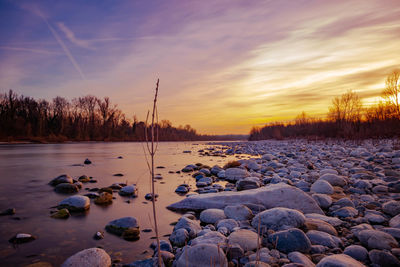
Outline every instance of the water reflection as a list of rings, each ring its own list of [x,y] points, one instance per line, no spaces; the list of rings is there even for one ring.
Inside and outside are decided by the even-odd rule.
[[[107,250],[110,254],[117,253],[124,263],[147,257],[151,253],[149,247],[155,232],[140,232],[140,241],[128,242],[117,236],[108,233],[103,229],[108,222],[122,217],[131,216],[137,218],[141,230],[153,228],[151,218],[151,204],[143,198],[150,190],[150,179],[141,143],[72,143],[70,144],[55,144],[39,145],[35,144],[19,145],[0,145],[0,209],[16,208],[17,213],[12,216],[0,216],[0,262],[5,266],[20,266],[40,260],[49,262],[56,266],[61,264],[67,257],[85,248],[100,246]],[[162,176],[163,180],[156,180],[156,193],[160,195],[157,201],[159,221],[160,236],[166,236],[171,233],[173,227],[170,223],[177,220],[180,215],[165,209],[166,206],[185,197],[174,193],[175,189],[179,184],[188,183],[195,189],[195,180],[188,174],[179,174],[175,172],[188,164],[200,162],[211,166],[215,164],[223,165],[230,158],[201,157],[195,152],[207,146],[203,143],[198,145],[180,142],[160,143],[156,158],[156,165],[166,168],[157,168],[156,172]],[[50,215],[56,205],[67,196],[56,193],[48,183],[52,178],[65,173],[76,179],[82,175],[91,176],[99,182],[84,184],[84,188],[107,187],[114,183],[138,184],[139,189],[138,198],[127,198],[114,193],[113,203],[108,206],[97,206],[91,199],[91,208],[86,213],[72,214],[70,218],[63,220],[51,219]],[[19,232],[32,234],[38,237],[35,241],[20,245],[15,250],[7,240]],[[98,231],[104,231],[105,239],[95,241],[92,236]],[[86,157],[93,162],[89,165],[82,165]],[[83,195],[90,192],[82,188],[78,194]],[[194,153],[181,153],[189,149]],[[113,176],[120,173],[125,176]]]

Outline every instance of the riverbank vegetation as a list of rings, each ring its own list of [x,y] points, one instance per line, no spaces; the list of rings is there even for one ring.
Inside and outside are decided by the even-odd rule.
[[[85,141],[146,141],[145,134],[146,123],[138,120],[135,115],[131,121],[108,97],[101,99],[91,95],[75,98],[70,101],[65,98],[59,96],[50,101],[19,95],[11,90],[6,93],[0,94],[0,141],[10,142],[17,141],[44,142]],[[232,135],[228,136],[200,135],[189,125],[174,127],[170,121],[163,120],[155,126],[159,141],[183,141],[206,140],[233,140],[242,139],[247,136]]]
[[[309,116],[304,112],[297,116],[294,121],[288,123],[276,122],[268,124],[263,127],[255,127],[251,130],[249,140],[277,139],[292,138],[310,138],[308,139],[329,138],[363,139],[370,138],[391,138],[400,136],[400,108],[399,104],[400,90],[400,71],[393,71],[386,79],[386,86],[381,95],[381,101],[376,105],[364,107],[359,96],[355,92],[350,91],[340,96],[334,98],[325,119],[313,118]]]

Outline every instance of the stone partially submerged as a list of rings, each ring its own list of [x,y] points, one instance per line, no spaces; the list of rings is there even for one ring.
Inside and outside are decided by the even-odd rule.
[[[102,249],[98,248],[90,248],[79,252],[75,254],[70,257],[61,265],[62,267],[85,266],[91,266],[106,267],[111,266],[111,259],[109,255]]]
[[[280,183],[256,189],[248,190],[237,192],[230,192],[212,193],[201,195],[193,196],[172,204],[166,208],[179,211],[190,210],[198,211],[211,208],[224,209],[226,206],[231,205],[247,203],[257,204],[261,204],[267,208],[282,207],[299,210],[305,213],[311,213],[324,214],[323,212],[314,199],[298,188],[286,184]]]

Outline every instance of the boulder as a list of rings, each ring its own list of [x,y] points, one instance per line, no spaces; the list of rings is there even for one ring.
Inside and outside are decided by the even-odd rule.
[[[107,205],[112,204],[112,194],[111,194],[107,192],[101,192],[97,198],[95,198],[94,203],[98,205]]]
[[[54,190],[56,191],[54,192],[65,194],[70,194],[77,193],[79,190],[78,186],[74,184],[66,183],[60,183],[56,185]]]
[[[51,213],[51,218],[60,219],[65,219],[69,218],[70,214],[68,210],[69,209],[63,208],[65,209],[61,209],[56,212],[52,214]]]
[[[62,267],[71,267],[90,266],[103,267],[107,267],[111,266],[111,259],[109,255],[103,249],[97,248],[90,248],[79,252],[73,255],[66,260],[61,266]]]
[[[347,181],[342,177],[335,174],[329,173],[323,175],[318,179],[320,180],[324,180],[328,182],[333,186],[335,186],[344,187],[346,184],[347,186]]]
[[[241,191],[246,190],[259,188],[260,186],[259,178],[257,177],[247,177],[243,179],[242,179],[237,182],[236,183],[236,187],[238,191]]]
[[[341,220],[335,217],[331,217],[319,214],[311,213],[307,214],[305,214],[305,216],[306,218],[317,219],[321,220],[330,224],[335,227],[338,226],[342,225],[344,222]]]
[[[386,213],[392,216],[396,216],[396,215],[400,214],[400,202],[398,201],[392,200],[387,202],[382,205],[382,210]]]
[[[120,195],[123,196],[132,196],[137,197],[137,189],[135,185],[130,185],[122,187],[120,191],[119,192]]]
[[[204,194],[190,197],[170,205],[166,208],[178,211],[191,210],[198,211],[210,208],[215,208],[224,209],[226,206],[231,205],[248,203],[255,204],[261,204],[267,208],[282,207],[299,210],[305,213],[311,213],[324,214],[323,212],[314,199],[298,188],[286,184],[281,183],[255,189],[236,192],[225,192]]]
[[[285,208],[277,207],[279,208],[273,208],[262,212],[258,214],[253,218],[252,223],[253,228],[258,229],[260,223],[261,228],[271,229],[275,231],[301,227],[305,224],[305,218],[303,214],[297,210]]]
[[[351,245],[347,247],[346,247],[343,253],[361,262],[366,262],[368,259],[368,250],[362,246],[358,245]]]
[[[268,240],[280,251],[284,253],[288,253],[296,251],[306,253],[310,251],[311,247],[311,243],[307,236],[301,230],[294,228],[286,230],[279,231],[268,236]]]
[[[206,243],[218,245],[220,246],[225,245],[227,238],[223,235],[220,233],[215,231],[211,231],[211,232],[205,234],[201,236],[199,236],[191,240],[190,243],[191,246],[196,246],[194,245]]]
[[[24,233],[19,233],[10,239],[9,240],[10,243],[16,244],[20,244],[30,242],[37,239],[36,238],[36,237],[30,234]]]
[[[79,212],[87,210],[90,208],[90,200],[89,198],[85,196],[76,195],[67,198],[61,201],[58,206],[58,209],[61,209],[65,208],[72,212]]]
[[[138,239],[140,234],[139,227],[137,221],[134,217],[122,217],[124,218],[117,219],[110,222],[106,225],[105,229],[109,232],[116,235],[121,236],[125,239],[130,240],[134,240]]]
[[[291,262],[301,264],[308,267],[314,267],[315,265],[307,256],[297,251],[296,251],[288,254],[288,258]]]
[[[176,262],[176,267],[184,267],[189,266],[193,267],[216,266],[227,267],[228,265],[227,259],[222,249],[213,244],[199,244],[194,246],[189,247],[185,247],[183,252]]]
[[[72,176],[71,178],[70,176],[66,174],[63,174],[53,179],[49,182],[50,185],[55,186],[62,183],[67,183],[72,184],[73,182]]]
[[[313,198],[318,204],[321,208],[325,209],[329,208],[332,204],[332,199],[329,195],[323,194],[317,194],[317,193],[312,195]]]
[[[90,179],[87,175],[83,175],[79,177],[78,180],[79,182],[86,183],[90,181]]]
[[[239,221],[250,220],[252,217],[253,219],[253,212],[247,206],[243,205],[229,205],[224,208],[224,212],[227,218],[233,219]]]
[[[239,227],[239,224],[235,221],[237,220],[231,219],[223,219],[219,221],[218,220],[217,229],[224,227],[230,232],[232,232],[234,228]]]
[[[313,245],[320,245],[325,246],[331,248],[335,248],[342,244],[342,242],[339,238],[329,234],[328,233],[315,230],[311,230],[306,233],[306,234],[309,239]]]
[[[181,185],[177,187],[175,191],[177,193],[182,194],[186,194],[189,190],[190,189],[186,186]]]
[[[399,228],[400,228],[400,214],[398,215],[397,215],[390,220],[389,223],[390,227]]]
[[[334,193],[334,190],[331,184],[329,182],[320,179],[313,183],[310,189],[311,192],[313,192],[321,194],[326,194],[330,195]]]
[[[181,228],[186,230],[191,238],[192,238],[198,235],[196,234],[202,230],[202,229],[198,221],[193,220],[184,216],[182,216],[178,221],[176,225],[174,226],[174,230],[172,231],[176,231],[177,229],[181,229]]]
[[[264,262],[260,261],[249,261],[251,262],[247,262],[244,266],[245,267],[270,267],[270,265]]]
[[[393,248],[398,247],[398,242],[390,235],[384,232],[377,230],[363,230],[359,232],[357,236],[361,242],[363,246],[367,247],[370,249],[387,249],[389,250]]]
[[[235,182],[240,180],[249,176],[249,174],[247,170],[240,168],[229,168],[225,170],[225,180],[229,181],[230,182]]]
[[[325,232],[332,235],[337,236],[338,234],[335,228],[331,225],[330,224],[319,219],[306,218],[305,225],[308,230],[316,230],[320,231]]]
[[[400,266],[400,261],[394,256],[390,252],[373,249],[373,250],[370,251],[369,254],[370,261],[374,264],[378,266],[391,267],[396,267]]]
[[[231,233],[228,238],[228,245],[237,244],[245,251],[255,250],[258,246],[257,242],[259,237],[258,238],[258,234],[250,230],[244,229],[240,229]]]
[[[207,210],[203,210],[200,214],[200,221],[207,224],[214,224],[218,222],[218,221],[226,218],[224,211],[225,210],[219,209],[205,209]]]
[[[189,239],[189,234],[186,229],[182,228],[181,228],[172,232],[171,236],[169,238],[170,242],[175,246],[181,247],[185,245]]]
[[[343,207],[334,211],[332,214],[341,218],[343,218],[354,217],[358,215],[358,212],[355,208],[351,207],[350,207],[346,206],[348,207]]]
[[[324,257],[316,266],[317,267],[365,267],[365,265],[349,256],[344,254],[335,254],[337,255],[332,255]]]

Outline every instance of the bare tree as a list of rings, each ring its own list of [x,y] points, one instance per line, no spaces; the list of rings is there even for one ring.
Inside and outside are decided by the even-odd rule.
[[[344,94],[339,97],[335,97],[332,102],[332,106],[329,109],[328,117],[334,121],[339,122],[339,124],[347,122],[353,122],[360,121],[361,119],[362,104],[360,99],[358,95],[353,91],[349,90],[348,92]]]
[[[382,97],[384,98],[393,104],[396,110],[397,116],[399,119],[400,117],[399,95],[400,93],[400,73],[398,70],[394,70],[386,79],[386,86],[384,90],[382,92]]]

